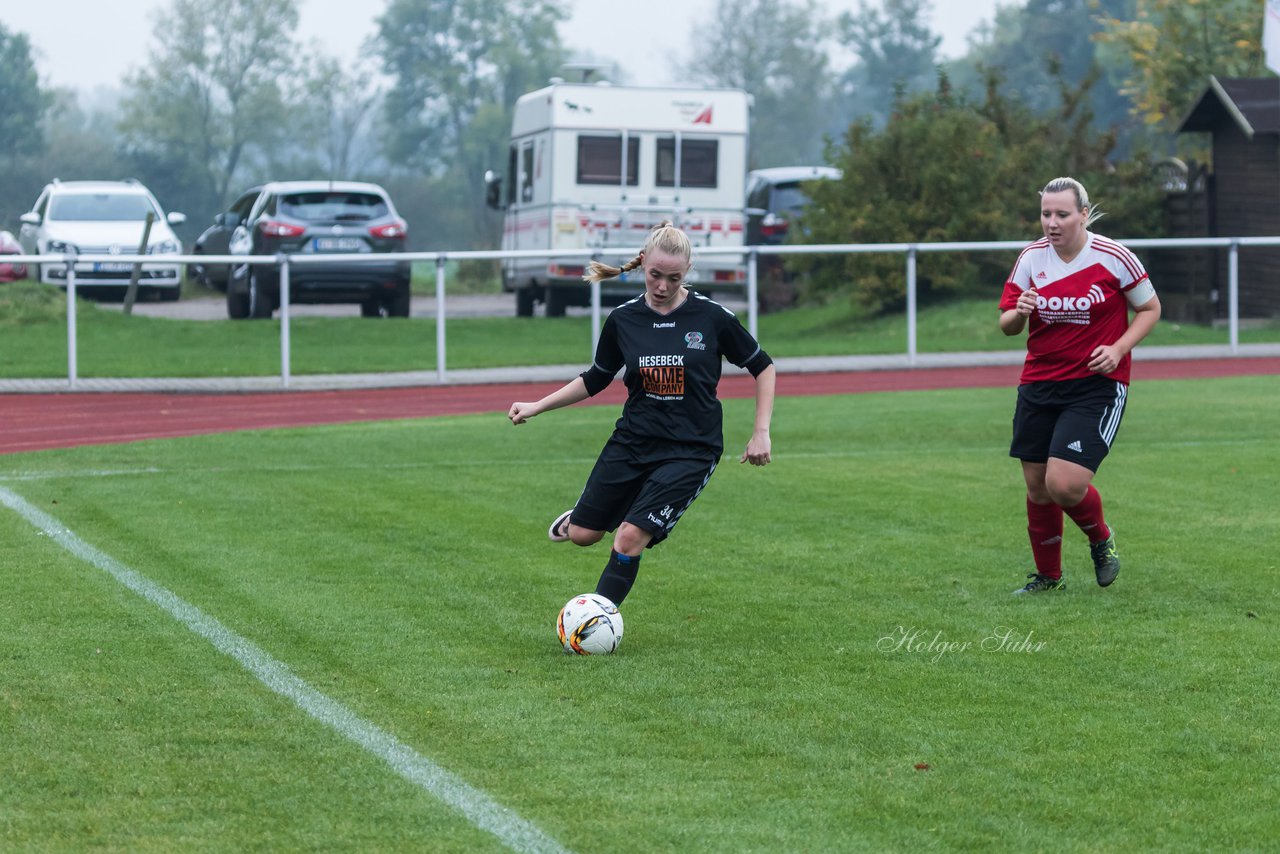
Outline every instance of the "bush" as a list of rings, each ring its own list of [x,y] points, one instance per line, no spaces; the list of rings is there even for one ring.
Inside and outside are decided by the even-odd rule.
[[[1149,161],[1143,154],[1122,165],[1107,160],[1116,135],[1092,129],[1089,111],[1081,108],[1091,79],[1072,92],[1063,86],[1063,108],[1055,114],[1038,115],[1000,95],[998,76],[989,71],[985,100],[977,105],[954,93],[943,74],[936,91],[899,100],[884,130],[875,130],[868,119],[852,124],[841,143],[829,149],[828,160],[843,171],[842,179],[814,185],[811,204],[798,229],[810,243],[956,242],[1035,239],[1040,233],[1037,191],[1051,179],[1065,174],[1078,178],[1109,214],[1104,232],[1117,237],[1162,236],[1161,188],[1150,177]],[[905,263],[902,254],[816,259],[801,255],[792,267],[808,273],[801,298],[810,304],[846,299],[873,313],[899,308],[905,302]],[[1014,261],[1007,252],[922,256],[918,268],[919,297],[923,303],[953,297],[997,294]]]

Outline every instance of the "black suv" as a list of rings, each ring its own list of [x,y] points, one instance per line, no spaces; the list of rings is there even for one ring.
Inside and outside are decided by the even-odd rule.
[[[841,178],[840,169],[822,166],[797,166],[760,169],[748,173],[746,205],[746,226],[745,241],[747,245],[777,245],[784,242],[788,234],[791,220],[803,211],[809,200],[803,188],[809,182]]]
[[[349,182],[303,181],[265,184],[244,220],[236,223],[228,245],[230,255],[390,253],[404,251],[407,229],[386,192],[375,184]],[[290,267],[290,302],[295,303],[359,303],[363,316],[409,317],[410,304],[410,263],[388,260],[368,263],[296,264]],[[228,313],[232,319],[269,317],[280,304],[278,267],[267,265],[232,264],[227,278],[226,293]]]
[[[244,191],[226,211],[215,216],[212,225],[199,235],[194,244],[192,255],[227,255],[230,251],[229,246],[232,235],[237,226],[247,220],[254,203],[262,193],[262,186],[254,186]],[[226,264],[196,263],[188,266],[189,274],[206,286],[226,291],[230,268]]]
[[[748,173],[745,207],[745,244],[753,246],[779,245],[787,242],[792,222],[810,202],[804,186],[810,182],[840,179],[840,169],[822,166],[796,166],[760,169]],[[796,286],[780,255],[759,255],[758,260],[759,295],[761,311],[769,311],[790,307],[796,301]]]

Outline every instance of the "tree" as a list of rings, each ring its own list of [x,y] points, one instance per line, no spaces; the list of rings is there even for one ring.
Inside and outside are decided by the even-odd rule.
[[[158,16],[148,63],[127,80],[121,125],[125,154],[151,188],[172,206],[183,205],[190,215],[211,216],[227,199],[248,157],[264,155],[288,130],[284,117],[292,75],[298,12],[295,0],[172,0],[169,9]]]
[[[831,84],[827,53],[831,23],[821,15],[816,0],[718,0],[710,23],[696,31],[689,55],[698,57],[681,68],[682,77],[705,84],[743,89],[754,97],[751,125],[751,168],[820,162],[823,146],[821,134],[814,131],[827,125]]]
[[[292,123],[295,147],[291,167],[307,174],[350,178],[366,170],[377,153],[370,137],[384,94],[374,69],[360,61],[350,68],[316,51],[309,51],[309,58],[302,61],[299,76],[303,82],[301,95]]]
[[[1063,82],[1077,88],[1093,77],[1097,82],[1089,87],[1088,105],[1098,126],[1116,128],[1120,134],[1118,148],[1127,152],[1132,148],[1134,135],[1128,118],[1129,102],[1118,90],[1121,81],[1131,70],[1124,57],[1109,56],[1105,61],[1099,57],[1099,46],[1094,36],[1102,30],[1102,18],[1130,16],[1134,0],[1028,0],[1022,5],[998,5],[993,21],[971,38],[967,55],[947,65],[947,71],[958,88],[979,97],[985,85],[986,70],[995,69],[1001,74],[1007,97],[1020,100],[1039,112],[1059,109]]]
[[[12,33],[0,24],[0,146],[0,228],[14,228],[19,215],[27,210],[43,182],[29,162],[41,153],[45,145],[44,122],[52,97],[40,88],[28,38],[23,33]]]
[[[1132,100],[1132,112],[1148,125],[1170,132],[1190,107],[1194,98],[1207,84],[1209,76],[1257,76],[1265,71],[1260,40],[1263,12],[1261,0],[1135,0],[1132,18],[1104,17],[1098,41],[1113,48],[1130,63],[1132,71],[1125,79],[1122,92]]]
[[[928,89],[934,81],[941,38],[930,30],[925,20],[931,5],[930,0],[885,0],[882,6],[873,6],[866,0],[860,0],[857,13],[843,13],[838,20],[840,39],[853,53],[855,61],[840,81],[841,108],[838,114],[846,121],[869,117],[876,126],[883,125],[894,102],[900,96]]]
[[[384,70],[393,80],[385,105],[390,132],[389,152],[403,170],[417,170],[437,177],[449,171],[461,174],[464,197],[435,200],[441,206],[470,210],[472,229],[471,244],[491,247],[497,240],[497,224],[484,207],[484,171],[505,162],[512,110],[516,98],[543,85],[564,61],[556,25],[567,17],[561,0],[392,0],[378,22],[377,40]]]
[[[1052,178],[1065,174],[1080,178],[1109,213],[1108,230],[1123,236],[1159,236],[1162,228],[1161,191],[1141,158],[1117,167],[1107,160],[1115,137],[1092,130],[1082,92],[1068,88],[1060,111],[1039,114],[1001,94],[1001,80],[993,72],[988,78],[984,101],[974,102],[952,90],[944,74],[935,91],[899,99],[883,130],[875,128],[869,117],[854,123],[830,159],[844,171],[841,180],[818,183],[812,189],[813,207],[800,224],[812,243],[858,243],[1017,240],[1033,238],[1039,231],[1035,192]],[[808,299],[847,299],[872,312],[899,307],[904,299],[903,257],[848,255],[815,264]],[[966,294],[991,294],[1013,263],[1006,253],[923,255],[919,264],[921,297],[926,300]]]
[[[0,24],[0,87],[0,157],[12,158],[37,153],[43,145],[42,120],[49,103],[49,97],[40,87],[28,37],[22,33],[12,33]]]

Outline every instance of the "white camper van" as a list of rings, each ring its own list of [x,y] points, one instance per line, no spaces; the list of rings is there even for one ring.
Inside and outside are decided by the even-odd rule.
[[[593,257],[615,265],[631,259],[644,244],[649,228],[667,218],[687,232],[695,247],[743,246],[749,96],[740,90],[630,87],[559,82],[519,98],[515,107],[505,187],[501,176],[489,174],[488,204],[504,210],[503,250],[582,249],[581,257],[510,259],[503,261],[503,288],[517,293],[517,314],[528,317],[542,301],[549,316],[563,315],[566,305],[589,305],[590,289],[582,279],[585,263]],[[745,288],[746,270],[742,256],[698,256],[696,251],[691,286],[703,291]],[[604,282],[602,293],[612,305],[643,290],[642,273],[633,271],[629,281]]]

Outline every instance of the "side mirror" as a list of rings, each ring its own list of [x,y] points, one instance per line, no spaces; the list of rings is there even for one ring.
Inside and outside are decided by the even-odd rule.
[[[214,224],[219,227],[230,230],[235,228],[240,222],[238,215],[231,212],[218,213],[214,218]]]
[[[19,218],[21,223],[34,226],[40,225],[42,221],[41,215],[33,210],[22,214]]]
[[[176,212],[171,212],[166,215],[166,220],[170,225],[177,226],[184,224],[186,222],[187,218],[184,213]]]
[[[491,170],[487,170],[484,175],[484,179],[486,187],[485,202],[489,208],[497,210],[502,208],[501,199],[501,194],[502,176]]]

